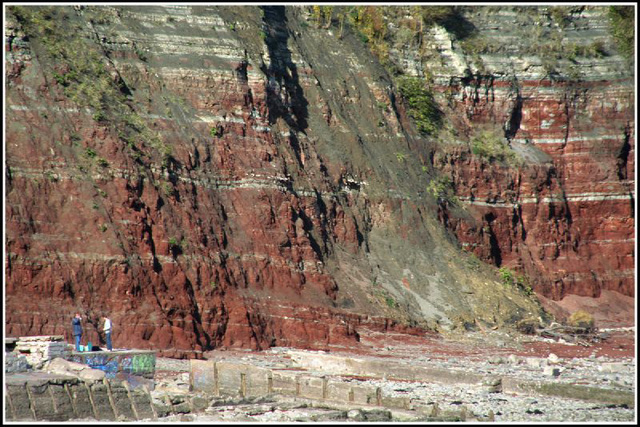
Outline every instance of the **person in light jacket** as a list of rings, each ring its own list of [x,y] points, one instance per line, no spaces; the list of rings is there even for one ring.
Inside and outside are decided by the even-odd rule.
[[[76,313],[75,317],[72,319],[73,335],[75,339],[75,341],[76,351],[80,352],[80,345],[83,332],[83,330],[81,322],[81,317],[79,313]]]
[[[112,351],[112,342],[111,338],[112,326],[111,319],[105,316],[104,319],[104,325],[103,330],[105,334],[106,339],[107,349],[108,351]]]

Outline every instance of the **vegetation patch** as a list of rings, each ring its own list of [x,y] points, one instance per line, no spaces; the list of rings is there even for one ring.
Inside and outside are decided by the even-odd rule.
[[[181,241],[173,237],[168,240],[169,249],[171,253],[174,258],[183,253],[185,246],[186,243],[184,239]]]
[[[323,27],[328,28],[331,24],[332,15],[334,6],[327,6],[314,5],[312,8],[312,18],[316,23],[318,27]]]
[[[427,190],[430,194],[436,198],[439,204],[457,205],[459,201],[455,193],[452,181],[448,176],[444,175],[440,175],[432,179],[429,183]]]
[[[85,152],[86,157],[91,158],[95,158],[97,154],[96,155],[96,151],[92,148],[90,148],[90,147],[86,149]]]
[[[173,197],[175,194],[175,189],[173,185],[169,182],[164,181],[161,186],[163,194],[167,197]]]
[[[378,301],[378,303],[382,304],[391,309],[395,309],[399,307],[399,304],[393,296],[385,289],[377,285],[374,280],[373,286],[374,284],[373,294],[374,298]]]
[[[87,107],[93,111],[92,117],[96,122],[117,128],[119,136],[131,150],[133,158],[139,161],[142,155],[141,147],[148,144],[159,152],[163,167],[167,167],[171,161],[171,147],[164,143],[157,133],[152,131],[128,103],[129,90],[124,82],[112,77],[103,50],[98,41],[85,36],[87,31],[75,20],[73,9],[56,6],[46,7],[13,6],[9,8],[43,60],[43,66],[48,66],[51,71],[51,79],[57,84],[64,95],[81,107]],[[103,7],[86,7],[83,11],[92,23],[109,23],[103,15]],[[95,158],[97,153],[86,150],[86,157]],[[106,167],[108,163],[100,161],[101,166]],[[136,52],[140,49],[135,47]]]
[[[482,129],[477,131],[475,135],[471,137],[470,143],[472,153],[490,162],[499,162],[514,166],[518,166],[523,162],[509,146],[504,137],[497,130],[487,129]]]
[[[63,93],[72,100],[80,105],[89,107],[98,112],[109,109],[113,102],[121,102],[122,98],[118,97],[117,91],[112,85],[112,80],[106,69],[102,53],[98,50],[97,46],[78,36],[83,31],[79,25],[70,23],[70,9],[58,7],[35,7],[15,6],[10,9],[13,13],[27,35],[43,48],[47,56],[55,61],[55,69],[50,76],[63,88]]]
[[[210,133],[211,137],[216,138],[222,136],[222,129],[217,126],[215,126],[210,129]]]
[[[619,51],[628,61],[632,61],[634,57],[634,43],[635,25],[634,6],[609,6],[608,15],[610,22],[611,33],[615,40]]]
[[[548,13],[551,18],[559,27],[563,29],[567,27],[571,22],[571,14],[572,8],[564,6],[553,6],[548,9]]]
[[[570,326],[588,331],[593,331],[595,327],[595,321],[592,315],[587,312],[583,310],[578,310],[571,314],[567,320],[567,322]]]
[[[387,25],[385,19],[385,8],[378,6],[358,6],[350,9],[347,14],[350,23],[360,37],[363,42],[368,44],[371,51],[384,64],[388,64],[389,47],[387,39],[386,41],[387,31]]]
[[[417,77],[403,77],[398,80],[398,86],[403,97],[406,99],[409,106],[409,112],[415,121],[417,127],[420,132],[425,135],[431,135],[436,133],[442,125],[443,115],[436,102],[432,93],[426,86],[425,81]]]
[[[523,275],[518,274],[511,270],[505,267],[501,267],[499,270],[499,275],[504,286],[508,288],[515,288],[526,294],[524,295],[530,296],[534,294],[533,290],[529,283],[529,280]]]

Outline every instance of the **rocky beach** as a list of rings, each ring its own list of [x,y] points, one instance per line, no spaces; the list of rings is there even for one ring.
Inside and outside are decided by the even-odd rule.
[[[505,392],[487,387],[415,381],[367,378],[362,376],[347,379],[357,384],[381,387],[386,394],[408,397],[412,405],[432,408],[428,411],[393,410],[376,407],[361,407],[268,395],[259,399],[199,396],[208,402],[200,413],[174,414],[159,418],[158,422],[255,422],[259,423],[282,422],[379,422],[460,421],[459,413],[467,414],[464,421],[479,421],[500,423],[523,422],[531,423],[554,422],[568,423],[599,422],[633,423],[637,418],[635,405],[626,403],[606,403],[562,396],[534,395]],[[595,389],[634,392],[636,388],[635,327],[619,327],[600,330],[609,335],[606,340],[588,345],[572,345],[538,337],[514,336],[498,331],[466,334],[462,337],[416,337],[372,333],[363,339],[363,349],[358,355],[362,357],[382,358],[390,362],[402,362],[473,374],[483,373],[522,380],[549,382],[560,389],[564,385],[582,385]],[[189,395],[189,360],[158,358],[156,366],[156,390],[152,393],[158,401],[170,396],[176,399]],[[207,356],[217,360],[237,360],[257,365],[278,364],[282,366],[296,366],[296,355],[302,350],[275,348],[263,352],[243,351],[215,351]],[[306,351],[311,358],[329,353]],[[336,352],[350,357],[355,353]]]

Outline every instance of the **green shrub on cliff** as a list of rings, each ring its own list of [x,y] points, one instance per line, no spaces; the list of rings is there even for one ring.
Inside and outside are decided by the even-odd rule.
[[[386,296],[385,298],[385,302],[389,308],[396,308],[399,306],[397,302],[394,298],[390,296]]]
[[[118,91],[113,87],[111,78],[105,67],[102,54],[95,46],[76,34],[81,30],[69,24],[69,16],[64,8],[56,7],[12,7],[11,10],[29,38],[34,39],[36,44],[44,50],[55,66],[52,77],[63,89],[64,94],[78,104],[91,107],[95,110],[101,110],[118,98]],[[68,33],[73,32],[74,36]]]
[[[389,47],[386,40],[387,32],[387,25],[385,21],[386,8],[379,6],[359,6],[348,9],[347,16],[351,25],[356,31],[363,42],[367,43],[372,53],[385,65],[388,60]]]
[[[434,178],[430,181],[427,187],[427,191],[433,196],[437,199],[438,203],[441,203],[454,205],[458,203],[458,200],[455,194],[452,181],[449,177],[445,175],[441,175]]]
[[[98,44],[92,42],[90,38],[84,37],[81,25],[74,20],[70,8],[56,7],[32,7],[16,6],[9,9],[14,15],[32,44],[34,50],[39,53],[39,59],[45,70],[51,70],[50,74],[58,86],[58,90],[69,99],[80,106],[93,110],[92,118],[103,125],[114,121],[128,109],[125,103],[126,98],[111,76],[106,64],[104,53]],[[100,8],[87,8],[85,12],[90,18],[91,22],[106,22],[101,16]],[[96,14],[96,19],[92,18]]]
[[[172,148],[162,140],[158,133],[152,130],[127,101],[128,89],[123,81],[114,80],[109,69],[110,63],[106,57],[104,48],[94,39],[88,36],[69,8],[61,7],[43,7],[13,6],[8,9],[14,15],[35,51],[39,54],[39,59],[44,69],[48,70],[59,91],[72,101],[82,107],[88,107],[93,111],[92,118],[97,122],[117,129],[118,135],[130,149],[134,158],[140,161],[144,146],[149,145],[155,149],[160,156],[163,167],[168,167],[172,160]],[[103,8],[87,6],[82,12],[93,23],[109,24]],[[106,167],[106,163],[101,161],[100,165]],[[135,45],[134,50],[139,54]]]
[[[609,6],[608,15],[610,21],[611,31],[620,52],[627,60],[632,61],[634,54],[634,39],[635,25],[634,6]]]
[[[483,129],[476,132],[476,133],[471,139],[471,149],[473,154],[483,158],[491,162],[495,161],[516,166],[520,163],[517,156],[510,148],[506,142],[504,137],[497,132],[499,131]]]
[[[406,100],[409,106],[409,113],[414,119],[419,131],[426,135],[435,134],[442,124],[442,112],[440,111],[431,91],[427,88],[423,80],[417,77],[403,77],[398,80],[398,84],[401,94]]]
[[[498,271],[502,282],[505,287],[509,288],[514,287],[522,292],[528,296],[532,296],[534,293],[532,288],[527,277],[523,275],[518,274],[510,269],[505,267],[501,267]]]
[[[314,5],[312,8],[312,17],[316,22],[318,27],[324,27],[326,28],[330,26],[333,12],[334,6],[325,6]]]
[[[210,129],[210,136],[214,138],[217,138],[221,136],[222,135],[222,131],[216,126],[215,126]]]
[[[552,20],[561,28],[566,28],[571,22],[571,7],[563,6],[555,6],[549,8],[548,13]]]

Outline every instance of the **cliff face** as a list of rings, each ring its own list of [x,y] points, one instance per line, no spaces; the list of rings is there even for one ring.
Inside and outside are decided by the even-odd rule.
[[[451,111],[461,118],[462,128],[472,129],[483,125],[498,124],[515,152],[525,161],[519,168],[490,165],[468,154],[468,149],[452,146],[436,152],[434,164],[452,179],[458,195],[472,213],[474,221],[453,221],[451,227],[462,242],[482,258],[526,273],[536,291],[557,301],[569,294],[598,297],[602,290],[611,290],[630,296],[635,296],[634,230],[635,132],[633,65],[616,52],[606,7],[581,7],[570,9],[563,22],[547,8],[535,10],[515,7],[495,13],[485,8],[468,8],[463,15],[488,45],[501,48],[488,49],[472,58],[464,55],[471,77],[451,67],[440,74],[448,84],[441,89],[449,92]],[[559,40],[563,50],[549,52],[548,47]],[[460,57],[460,48],[448,51]]]
[[[467,216],[441,212],[441,219],[457,236],[465,248],[493,264],[525,273],[536,292],[557,301],[569,294],[598,297],[603,289],[634,297],[634,208],[635,138],[633,65],[620,54],[612,35],[612,24],[608,7],[512,7],[461,7],[427,31],[421,43],[392,44],[390,59],[404,73],[431,80],[450,128],[438,134],[439,143],[431,162],[450,182],[457,198],[465,206]],[[473,145],[478,141],[507,141],[509,149],[503,152]],[[395,31],[396,39],[402,35],[402,27]]]
[[[481,98],[482,79],[454,80],[451,108],[462,132],[474,123],[521,114],[511,144],[521,144],[535,163],[517,170],[492,164],[472,156],[463,144],[435,144],[417,135],[387,73],[352,33],[340,39],[329,30],[310,25],[304,8],[175,6],[171,7],[137,7],[15,8],[7,12],[6,231],[6,329],[8,335],[69,334],[73,312],[84,312],[91,341],[101,313],[112,315],[115,346],[162,349],[164,355],[191,357],[214,347],[266,348],[273,345],[318,348],[356,345],[360,328],[410,330],[417,327],[446,328],[487,324],[512,324],[521,318],[543,316],[537,303],[519,288],[501,285],[492,269],[460,250],[454,233],[463,246],[500,266],[516,264],[532,276],[537,290],[558,297],[567,292],[596,295],[601,286],[632,295],[633,215],[629,216],[634,142],[630,124],[622,141],[618,133],[621,117],[628,121],[633,105],[624,95],[613,106],[610,93],[629,93],[631,80],[585,81],[578,97],[565,98],[576,88],[554,83],[545,92],[523,77],[515,94],[494,78]],[[424,189],[441,171],[450,175],[465,209],[448,209]],[[596,171],[608,179],[595,188],[592,183]],[[601,257],[601,247],[609,248],[618,258]],[[608,140],[610,149],[590,150]],[[604,219],[591,217],[597,208]]]

